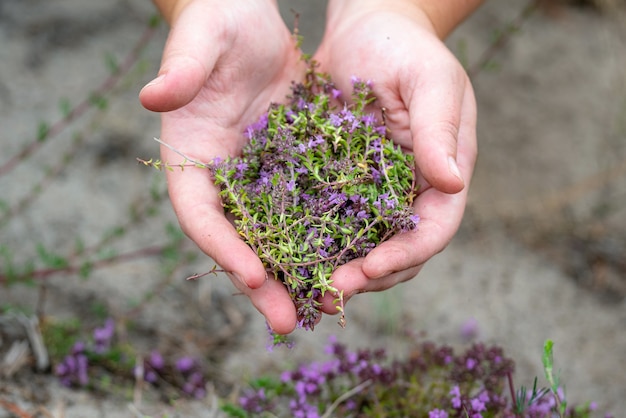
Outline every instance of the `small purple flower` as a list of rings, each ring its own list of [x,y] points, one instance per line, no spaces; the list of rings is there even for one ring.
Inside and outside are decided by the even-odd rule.
[[[115,330],[115,324],[114,319],[110,318],[105,321],[105,325],[102,327],[94,329],[93,333],[94,345],[95,343],[94,351],[99,354],[102,354],[109,350]]]
[[[265,410],[265,406],[267,399],[265,392],[263,388],[262,388],[257,391],[247,391],[244,395],[239,398],[239,403],[243,409],[247,411],[247,412],[259,414]]]
[[[304,266],[300,266],[296,268],[299,275],[305,278],[310,278],[311,276],[311,274],[309,270]]]
[[[301,110],[307,108],[308,103],[302,98],[299,98],[297,103],[296,105],[299,110]]]
[[[315,135],[313,139],[309,139],[308,144],[308,148],[313,149],[322,144],[326,142],[324,138],[320,135],[318,134],[316,135]]]
[[[158,377],[156,373],[154,371],[150,370],[146,370],[143,378],[146,382],[151,383],[156,383],[158,379]]]
[[[244,133],[245,137],[249,140],[252,140],[255,136],[256,133],[267,129],[269,119],[268,118],[268,114],[264,113],[259,119],[258,121],[253,124],[249,125],[246,129]]]
[[[370,127],[375,125],[376,123],[376,118],[374,114],[373,113],[369,113],[365,115],[361,118],[361,119],[365,127]]]
[[[474,339],[478,334],[478,322],[474,318],[470,318],[464,322],[461,326],[460,331],[461,336],[464,341],[470,341]]]
[[[486,408],[485,403],[488,402],[489,398],[486,399],[479,397],[470,400],[470,404],[472,408],[475,412],[479,412],[486,411]]]
[[[349,127],[349,132],[351,132],[351,133],[357,130],[357,129],[361,123],[362,122],[358,119],[353,117],[350,128]]]
[[[85,345],[81,342],[74,343],[74,345],[69,355],[66,356],[62,362],[55,367],[55,373],[59,378],[62,384],[68,387],[75,386],[85,386],[89,384],[88,370],[89,364],[87,356],[85,354]]]
[[[443,410],[438,409],[434,409],[429,412],[428,418],[448,418],[448,413]]]
[[[470,357],[471,358],[467,358],[465,365],[468,370],[473,370],[476,366],[478,364],[477,360]]]
[[[157,370],[161,370],[164,366],[164,360],[161,354],[157,351],[152,351],[148,360],[149,365],[153,368]]]
[[[85,344],[81,341],[77,341],[73,346],[71,350],[71,354],[74,355],[81,354],[85,352],[86,348]]]
[[[354,114],[348,109],[347,105],[344,105],[344,109],[341,112],[342,117],[344,121],[349,122],[353,122],[356,118]]]
[[[333,244],[335,240],[329,235],[326,235],[323,240],[323,244],[325,247],[329,247]]]
[[[194,368],[195,364],[195,362],[192,358],[188,357],[182,357],[177,360],[175,366],[178,371],[182,373],[184,373],[188,372]]]
[[[452,397],[451,402],[452,402],[452,406],[456,409],[460,408],[462,405],[461,395],[459,386],[455,385],[449,393]]]
[[[329,119],[332,125],[333,125],[336,127],[342,126],[343,120],[338,114],[334,114],[334,113],[330,115]]]
[[[235,166],[236,171],[235,176],[236,179],[240,179],[244,178],[246,170],[248,169],[248,163],[242,160],[239,160]]]
[[[281,373],[280,380],[281,382],[286,383],[290,382],[292,379],[292,372],[290,371],[284,371]]]
[[[258,182],[258,183],[262,185],[266,185],[270,183],[270,175],[267,171],[263,170],[259,173],[260,176]]]

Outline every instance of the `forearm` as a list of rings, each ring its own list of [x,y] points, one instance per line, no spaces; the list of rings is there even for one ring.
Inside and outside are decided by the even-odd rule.
[[[485,0],[409,0],[415,3],[425,12],[435,29],[439,37],[442,39],[448,36],[457,26],[477,9]]]
[[[176,19],[185,6],[193,0],[152,0],[156,7],[167,22],[171,25]],[[257,1],[262,1],[277,8],[277,0],[254,0]],[[217,1],[211,0],[206,1],[212,1],[218,5],[228,5],[230,1],[219,0]],[[233,5],[247,1],[253,1],[251,0],[233,0]]]
[[[340,24],[339,20],[361,13],[390,11],[400,13],[405,16],[421,21],[428,26],[442,39],[446,37],[466,18],[482,4],[485,0],[330,0],[328,8],[328,26]]]
[[[190,0],[152,0],[155,5],[165,20],[171,25],[180,12],[184,7]]]

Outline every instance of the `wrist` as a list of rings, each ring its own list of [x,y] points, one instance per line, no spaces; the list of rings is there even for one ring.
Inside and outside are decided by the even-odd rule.
[[[483,0],[330,0],[328,8],[328,27],[339,25],[343,20],[368,13],[387,12],[399,13],[410,18],[437,35],[441,40],[446,37],[467,17],[485,1]]]
[[[192,0],[153,0],[153,2],[159,11],[159,12],[167,22],[170,26],[174,22],[180,13]]]
[[[224,5],[229,3],[221,0],[216,1],[214,0],[153,0],[153,2],[166,21],[171,25],[175,22],[180,14],[188,5],[194,1],[204,1],[208,6],[212,2],[214,7],[224,7]],[[273,7],[277,8],[278,6],[277,0],[246,0],[247,3],[253,2],[264,3],[269,7]],[[245,2],[240,0],[236,3],[243,3]]]
[[[485,0],[408,0],[414,3],[427,15],[433,26],[438,36],[442,39],[446,38],[452,31],[476,10]]]

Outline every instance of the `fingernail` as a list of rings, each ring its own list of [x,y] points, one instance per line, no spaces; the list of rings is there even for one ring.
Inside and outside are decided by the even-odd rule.
[[[239,281],[245,285],[245,286],[250,287],[246,281],[237,273],[233,272],[232,275]]]
[[[161,83],[164,79],[166,75],[167,74],[162,74],[160,75],[145,85],[144,88],[148,87]]]
[[[460,171],[456,162],[454,158],[450,156],[448,159],[449,171],[456,177],[463,182],[464,182]]]
[[[250,287],[246,281],[237,273],[230,271],[232,272],[226,272],[227,275],[232,279],[234,279],[245,285],[245,286],[249,288]]]

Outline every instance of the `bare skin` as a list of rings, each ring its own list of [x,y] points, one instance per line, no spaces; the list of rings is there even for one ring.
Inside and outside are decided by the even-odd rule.
[[[358,0],[330,0],[327,31],[315,57],[344,91],[348,91],[351,75],[372,80],[379,105],[386,108],[387,122],[393,138],[407,150],[415,153],[421,188],[414,209],[422,218],[418,231],[397,236],[371,252],[366,258],[355,260],[338,269],[332,277],[335,286],[344,291],[346,298],[361,292],[385,290],[416,275],[427,260],[445,248],[458,228],[462,217],[476,154],[476,111],[472,88],[462,68],[440,40],[481,2],[476,0]],[[162,140],[195,159],[205,161],[240,153],[244,139],[242,132],[264,112],[271,101],[281,101],[288,92],[291,81],[302,79],[305,69],[293,39],[278,12],[276,2],[271,0],[243,0],[236,2],[209,0],[154,0],[171,27],[158,77],[141,91],[140,100],[147,109],[162,113]],[[250,299],[276,333],[287,334],[295,329],[297,321],[295,308],[283,285],[268,277],[260,260],[241,239],[223,212],[218,192],[204,169],[168,172],[168,187],[171,200],[183,230],[208,255],[227,272],[236,287]],[[171,164],[180,162],[181,156],[162,146],[162,159]],[[331,300],[324,300],[324,312],[335,313],[336,309]]]

